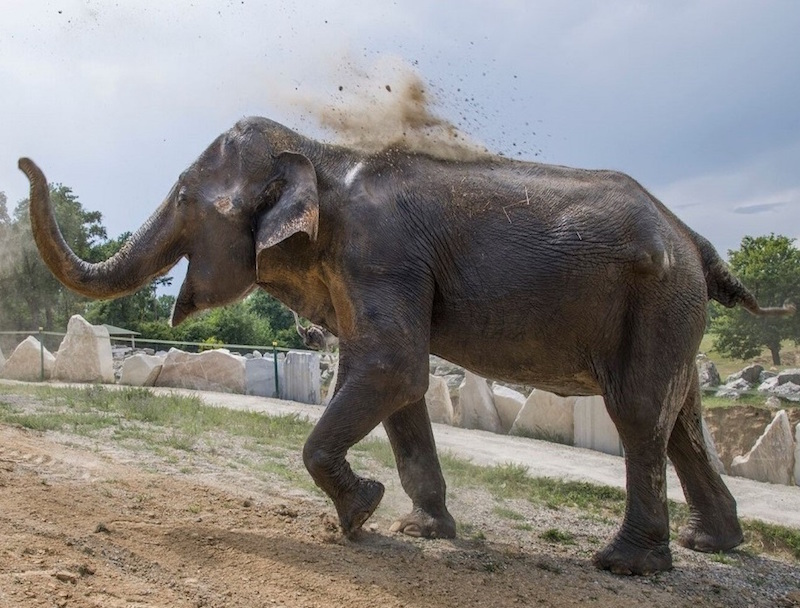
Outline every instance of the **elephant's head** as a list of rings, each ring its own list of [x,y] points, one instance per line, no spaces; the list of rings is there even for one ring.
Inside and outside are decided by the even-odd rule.
[[[21,158],[18,165],[30,181],[30,212],[33,235],[43,259],[57,278],[69,288],[87,297],[109,299],[132,293],[167,271],[182,257],[188,257],[189,267],[172,315],[173,326],[200,310],[236,301],[248,293],[256,283],[256,251],[274,246],[295,233],[304,232],[316,240],[319,212],[316,173],[310,159],[297,152],[298,135],[267,119],[245,119],[216,139],[191,167],[183,173],[162,204],[116,255],[101,263],[92,264],[78,258],[65,242],[54,217],[44,174],[30,159]]]

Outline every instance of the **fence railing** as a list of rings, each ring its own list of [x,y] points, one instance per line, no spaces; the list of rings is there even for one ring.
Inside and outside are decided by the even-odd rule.
[[[266,352],[271,351],[273,356],[276,395],[279,394],[278,352],[287,352],[291,350],[304,350],[279,347],[277,342],[273,342],[272,345],[253,345],[182,341],[162,340],[130,335],[109,336],[112,343],[118,342],[129,343],[132,348],[142,348],[142,344],[155,345],[194,347],[201,349],[225,348],[230,350],[245,351],[261,351]],[[40,347],[40,381],[45,381],[45,366],[44,362],[45,338],[50,337],[62,339],[67,333],[46,331],[40,327],[37,332],[27,331],[0,331],[0,336],[32,336],[37,337]],[[23,340],[18,340],[17,344]]]

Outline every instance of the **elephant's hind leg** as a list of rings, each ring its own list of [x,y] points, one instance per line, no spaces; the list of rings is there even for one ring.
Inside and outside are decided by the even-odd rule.
[[[620,357],[620,363],[610,370],[606,382],[605,400],[608,411],[618,430],[625,450],[627,500],[622,526],[610,543],[593,557],[595,566],[619,574],[650,574],[671,569],[672,559],[669,544],[669,519],[666,492],[666,468],[668,439],[689,385],[689,371],[694,362],[688,356],[682,361],[669,361],[655,355],[659,341],[652,340],[645,343],[653,346],[653,351],[637,353],[641,359],[633,360],[629,357]]]
[[[446,507],[445,500],[446,487],[438,459],[434,439],[425,401],[421,399],[391,415],[383,423],[393,449],[402,486],[411,499],[413,507],[411,513],[397,520],[392,526],[392,531],[414,536],[432,538],[453,538],[455,534],[455,522]]]
[[[669,439],[668,454],[678,473],[690,510],[690,521],[679,535],[678,542],[688,548],[706,552],[728,551],[743,542],[743,534],[738,520],[735,501],[719,475],[711,466],[703,436],[701,418],[701,403],[696,372],[690,389]]]

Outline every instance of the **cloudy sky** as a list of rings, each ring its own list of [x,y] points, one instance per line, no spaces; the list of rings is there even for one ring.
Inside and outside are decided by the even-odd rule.
[[[16,166],[18,156],[31,156],[51,180],[70,186],[87,209],[101,211],[110,237],[136,228],[161,201],[179,175],[218,134],[245,115],[265,115],[314,137],[336,139],[317,125],[308,106],[337,103],[358,74],[368,73],[389,85],[397,74],[374,66],[401,65],[416,71],[434,94],[436,111],[493,151],[516,157],[566,165],[623,170],[636,178],[725,254],[746,235],[777,233],[800,238],[800,2],[789,0],[585,0],[337,1],[173,0],[169,2],[137,0],[4,0],[0,33],[0,190],[7,194],[10,208],[27,195],[27,182]]]

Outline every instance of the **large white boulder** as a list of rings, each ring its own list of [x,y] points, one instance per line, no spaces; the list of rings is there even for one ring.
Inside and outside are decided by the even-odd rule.
[[[574,397],[562,397],[544,390],[534,389],[528,397],[512,425],[509,434],[520,435],[572,445],[574,440]]]
[[[484,430],[496,433],[502,433],[502,426],[494,404],[491,389],[485,379],[467,371],[460,387],[458,403],[455,409],[453,424],[462,428]]]
[[[106,327],[92,325],[79,315],[74,315],[69,321],[66,335],[62,341],[57,353],[53,375],[55,379],[71,382],[100,383],[107,383],[111,384],[115,383],[110,337]]]
[[[800,423],[798,423],[795,428],[795,450],[794,454],[795,458],[794,463],[794,475],[795,485],[800,486]]]
[[[713,437],[704,419],[701,416],[701,421],[703,437],[706,447],[710,464],[715,471],[720,474],[724,474],[726,473],[724,465],[719,456],[714,441]]]
[[[246,385],[245,380],[245,358],[231,353],[224,349],[215,349],[196,354],[188,353],[172,348],[167,354],[160,373],[156,381],[156,386],[193,389],[244,394]]]
[[[135,386],[154,386],[163,365],[165,357],[138,353],[125,359],[122,366],[120,384]]]
[[[245,363],[246,377],[246,394],[264,397],[277,398],[275,375],[276,371],[275,359],[271,353],[263,357],[248,358]],[[284,362],[282,357],[278,357],[278,389],[283,381],[283,370]]]
[[[332,362],[333,372],[329,381],[328,386],[327,392],[324,399],[323,404],[327,407],[334,395],[336,390],[336,386],[338,382],[339,359],[337,355]]]
[[[19,344],[6,361],[0,373],[0,377],[16,380],[27,381],[39,381],[42,376],[42,367],[44,371],[44,379],[50,379],[55,363],[55,358],[34,336],[30,336]]]
[[[448,385],[445,379],[434,375],[429,375],[429,385],[425,395],[425,400],[428,412],[431,422],[452,425],[454,413],[453,406]]]
[[[280,378],[280,398],[310,404],[320,404],[321,396],[320,353],[308,351],[289,351],[286,355],[284,362],[283,374]]]
[[[792,430],[785,410],[780,410],[773,419],[746,455],[734,457],[730,468],[732,475],[777,484],[790,485],[794,484],[794,471],[795,451]]]
[[[493,401],[500,420],[503,433],[509,433],[518,415],[526,401],[525,395],[515,390],[495,382],[492,386]]]
[[[608,413],[602,397],[598,396],[576,398],[574,408],[574,430],[575,446],[619,456],[623,455],[623,449],[618,432]]]

